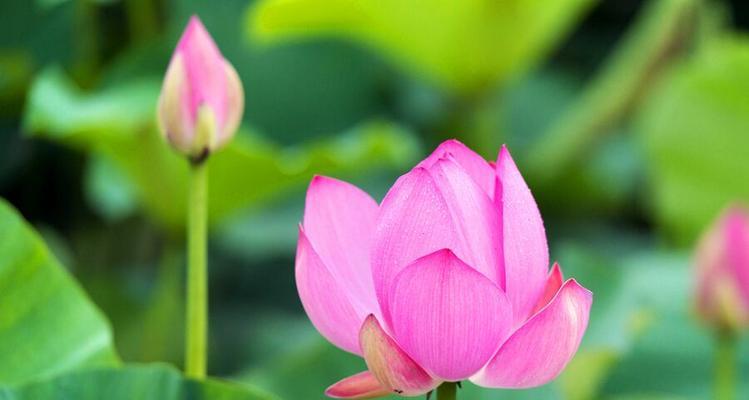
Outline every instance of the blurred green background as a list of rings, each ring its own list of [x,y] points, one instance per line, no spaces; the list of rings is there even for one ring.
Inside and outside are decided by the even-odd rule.
[[[712,331],[696,322],[692,306],[691,250],[702,229],[731,201],[749,202],[749,36],[749,6],[743,1],[659,0],[643,1],[535,0],[254,0],[197,1],[163,0],[4,0],[0,6],[0,194],[39,230],[47,244],[112,323],[117,351],[125,361],[167,361],[181,367],[186,164],[166,147],[155,129],[155,103],[169,56],[190,14],[198,14],[241,76],[246,94],[245,120],[237,141],[211,160],[210,325],[210,374],[252,383],[287,399],[317,399],[330,383],[365,368],[362,360],[334,348],[319,336],[304,315],[294,287],[293,270],[297,223],[301,220],[305,187],[313,173],[324,174],[355,182],[380,200],[391,183],[445,138],[456,137],[493,160],[501,143],[507,143],[539,202],[549,236],[552,257],[595,294],[590,326],[578,356],[557,382],[529,391],[491,391],[466,385],[460,399],[704,399],[712,397]],[[738,399],[749,396],[749,340],[739,345],[741,384]]]

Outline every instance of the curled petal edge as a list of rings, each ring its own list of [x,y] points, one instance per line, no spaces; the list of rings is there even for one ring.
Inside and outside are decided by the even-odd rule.
[[[588,324],[589,313],[592,302],[592,293],[577,283],[574,279],[569,279],[562,287],[550,303],[525,323],[503,344],[495,355],[485,367],[470,380],[478,385],[493,388],[528,388],[542,385],[556,378],[563,370],[576,353]]]
[[[390,394],[389,390],[383,387],[370,371],[364,371],[357,374],[350,376],[339,381],[327,388],[325,392],[326,396],[333,398],[356,399],[369,399],[386,396]]]

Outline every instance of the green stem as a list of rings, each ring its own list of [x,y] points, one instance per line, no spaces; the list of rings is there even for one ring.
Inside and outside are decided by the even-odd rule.
[[[454,400],[458,397],[456,396],[457,390],[457,383],[453,382],[446,382],[442,384],[437,388],[437,400]]]
[[[191,167],[188,212],[188,266],[187,289],[186,332],[186,364],[185,371],[188,376],[197,378],[204,377],[206,373],[207,333],[207,205],[207,189],[208,179],[206,162],[193,163]]]
[[[570,107],[543,135],[529,154],[527,165],[533,169],[531,173],[538,183],[554,183],[572,164],[586,158],[600,136],[612,131],[610,127],[616,124],[629,114],[675,60],[684,55],[695,39],[693,34],[698,22],[698,1],[663,0],[651,2],[642,12],[637,21],[597,75]]]
[[[717,335],[715,361],[715,399],[720,400],[732,400],[736,398],[736,378],[737,374],[736,343],[736,338],[734,334],[722,332]]]

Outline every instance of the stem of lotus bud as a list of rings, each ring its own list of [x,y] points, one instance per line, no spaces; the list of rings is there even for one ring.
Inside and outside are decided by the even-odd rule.
[[[437,400],[455,400],[457,396],[457,389],[459,385],[455,382],[445,382],[437,388]]]
[[[185,372],[189,377],[202,378],[206,375],[207,341],[207,220],[207,191],[208,179],[206,162],[191,163],[188,214],[188,262],[187,285],[186,336]]]
[[[735,333],[727,330],[722,330],[717,333],[716,338],[715,369],[715,400],[734,400],[736,392],[736,378],[737,372],[736,368],[737,364],[736,353],[737,350],[736,345],[737,341]]]

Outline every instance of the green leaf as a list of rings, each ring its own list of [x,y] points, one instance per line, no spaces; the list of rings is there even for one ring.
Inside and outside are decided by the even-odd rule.
[[[2,359],[0,366],[0,384],[18,384],[84,367],[117,365],[119,361],[112,344],[112,334],[105,318],[88,299],[82,290],[49,252],[39,237],[10,205],[0,199],[0,352]]]
[[[105,318],[88,299],[83,291],[49,252],[40,238],[10,205],[0,198],[0,352],[2,359],[0,366],[0,400],[43,399],[165,399],[211,399],[242,400],[271,399],[274,398],[248,386],[208,380],[198,381],[183,378],[176,369],[164,365],[134,366],[122,367],[113,347],[111,331]]]
[[[111,175],[112,180],[124,177],[132,183],[132,191],[123,187],[120,193],[110,193],[114,188],[101,184],[103,177],[91,178],[94,204],[102,200],[116,203],[100,208],[105,215],[120,215],[128,209],[133,193],[139,204],[166,226],[178,229],[185,220],[188,163],[171,150],[157,132],[154,115],[158,84],[152,81],[139,81],[89,94],[81,92],[59,69],[50,69],[41,74],[35,82],[30,93],[24,121],[26,130],[32,134],[61,142],[105,159],[105,167],[117,171]],[[341,176],[379,167],[405,166],[412,162],[419,149],[410,135],[396,126],[383,122],[370,122],[336,138],[293,148],[280,148],[257,137],[240,133],[229,146],[211,157],[209,185],[210,195],[209,211],[212,222],[218,222],[239,210],[271,201],[282,193],[307,184],[314,173]],[[93,165],[103,173],[100,159]]]
[[[503,82],[532,65],[570,28],[593,0],[557,0],[549,1],[517,0],[511,1],[473,0],[460,1],[452,0],[429,1],[369,0],[360,1],[338,0],[262,0],[248,12],[248,30],[253,37],[268,42],[317,36],[331,36],[354,40],[374,49],[408,69],[449,88],[462,91],[474,91]]]
[[[147,366],[132,366],[114,369],[96,369],[74,372],[50,379],[36,382],[13,388],[0,389],[0,400],[34,400],[38,399],[55,400],[97,400],[101,399],[118,400],[179,400],[183,399],[202,400],[270,400],[275,398],[245,385],[210,380],[200,381],[184,378],[176,369],[163,365],[151,365]]]
[[[26,127],[35,131],[43,132],[51,137],[68,140],[80,145],[101,145],[118,140],[124,141],[133,136],[133,132],[146,129],[153,124],[154,112],[159,91],[158,81],[152,80],[139,80],[91,94],[84,93],[65,74],[60,68],[54,67],[45,70],[37,77],[29,93],[29,102],[25,110],[24,123]],[[90,136],[94,134],[102,136],[98,142],[91,142]]]
[[[749,40],[742,36],[725,37],[707,43],[693,59],[675,70],[672,77],[659,87],[652,99],[646,106],[639,120],[639,140],[646,151],[652,196],[651,205],[657,221],[680,244],[689,244],[721,210],[731,202],[738,201],[749,202],[749,186],[746,181],[749,171],[747,156],[749,152],[749,81]]]
[[[110,220],[118,220],[132,214],[137,207],[137,197],[131,181],[122,172],[109,158],[93,153],[86,171],[85,180],[87,201],[104,217]]]

